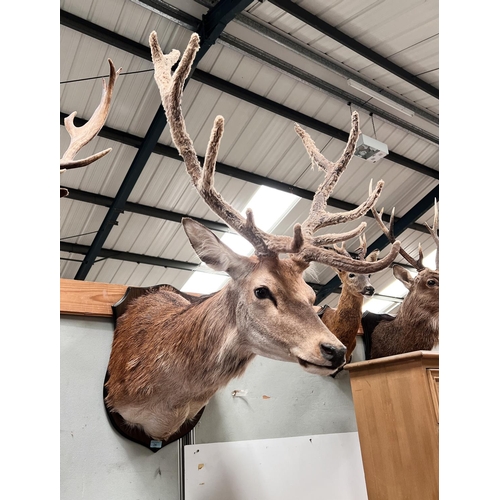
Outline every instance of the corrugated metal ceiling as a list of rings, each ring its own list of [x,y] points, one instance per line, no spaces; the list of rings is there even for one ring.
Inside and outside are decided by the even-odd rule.
[[[239,18],[229,24],[224,32],[282,61],[286,71],[232,47],[223,36],[208,51],[198,66],[200,78],[194,75],[186,87],[182,104],[188,128],[199,156],[204,154],[214,117],[220,113],[227,122],[218,161],[234,169],[235,175],[216,173],[216,186],[224,198],[240,211],[246,205],[260,184],[246,180],[245,173],[255,174],[268,181],[277,181],[313,193],[323,176],[312,168],[303,146],[293,130],[294,115],[315,120],[302,124],[328,159],[337,159],[346,144],[327,132],[332,128],[349,133],[351,109],[359,111],[362,132],[387,144],[393,157],[372,164],[354,157],[332,194],[332,198],[357,206],[367,198],[370,179],[386,181],[379,207],[396,208],[396,218],[402,217],[438,186],[439,155],[438,132],[438,100],[303,22],[270,1],[253,2],[242,15],[263,26],[261,31],[251,30]],[[108,212],[108,207],[71,198],[72,191],[100,195],[114,199],[161,103],[153,76],[151,60],[142,55],[141,47],[148,51],[148,35],[156,29],[164,52],[185,48],[192,31],[181,23],[183,12],[199,20],[208,10],[209,2],[183,1],[157,2],[177,8],[178,17],[169,19],[145,7],[139,0],[61,0],[61,114],[77,111],[77,117],[88,120],[100,100],[102,77],[108,77],[108,57],[122,70],[114,91],[112,105],[105,127],[121,139],[117,141],[102,133],[80,152],[81,157],[112,147],[112,152],[89,167],[67,171],[61,177],[61,184],[69,188],[70,196],[61,200],[61,278],[74,278],[88,249]],[[327,2],[320,0],[306,0],[295,4],[438,89],[438,2],[358,1]],[[157,258],[196,264],[200,263],[178,222],[123,210],[106,239],[102,249],[114,252],[113,257],[97,258],[85,280],[143,286],[167,283],[181,289],[193,271],[134,262],[133,256]],[[213,221],[219,220],[192,189],[182,161],[154,150],[128,197],[128,202]],[[436,118],[434,122],[416,113],[412,118],[348,86],[346,77],[328,69],[325,61],[335,63]],[[415,256],[420,241],[426,254],[435,248],[432,238],[422,227],[425,221],[432,225],[433,209],[429,207],[399,238],[404,248]],[[381,110],[380,117],[320,89],[312,79],[297,78],[295,67]],[[293,224],[306,218],[311,201],[303,198],[275,228],[275,233],[290,234]],[[316,264],[306,278],[320,286],[335,278],[335,271]],[[94,31],[71,27],[62,19],[66,13],[111,33],[109,40]],[[377,292],[392,281],[392,272],[388,269],[371,277]],[[382,234],[372,219],[365,216],[369,246]],[[199,81],[206,74],[234,85],[229,90]],[[167,126],[157,143],[173,148]],[[68,133],[61,124],[61,155],[69,143]],[[271,31],[293,42],[288,47],[268,36]],[[331,293],[323,302],[335,306],[339,294]],[[63,243],[81,245],[80,251],[64,251]],[[118,252],[128,254],[125,261],[115,256]],[[233,94],[240,89],[244,91],[241,98]],[[398,120],[390,122],[386,114],[391,114]],[[297,53],[297,43],[304,49]],[[358,245],[352,241],[350,251]]]

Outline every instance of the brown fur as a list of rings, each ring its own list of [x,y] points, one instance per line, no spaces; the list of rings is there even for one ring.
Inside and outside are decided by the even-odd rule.
[[[327,308],[322,315],[322,320],[329,329],[347,348],[346,357],[348,363],[356,346],[356,338],[361,326],[362,309],[364,297],[373,295],[374,289],[370,282],[370,275],[351,273],[336,269],[337,273],[342,283],[342,288],[337,308],[333,309]],[[366,238],[362,237],[360,240],[361,245],[358,251],[360,260],[370,262],[376,262],[380,251],[375,250],[368,255],[365,260],[366,250]],[[337,251],[346,252],[344,245]]]
[[[372,334],[371,359],[420,350],[430,350],[439,342],[439,272],[425,268],[413,279],[403,267],[395,265],[393,269],[396,277],[408,287],[409,291],[402,303],[395,319],[389,322],[383,321],[376,326]]]
[[[289,259],[274,257],[244,257],[233,253],[207,229],[191,220],[185,221],[184,225],[196,250],[215,266],[223,265],[233,279],[221,291],[193,303],[167,286],[135,299],[117,321],[108,368],[109,379],[106,385],[108,392],[106,403],[110,410],[118,412],[129,424],[142,426],[145,432],[153,438],[166,440],[188,419],[194,417],[216,392],[233,378],[241,375],[256,354],[279,360],[299,363],[307,371],[325,376],[331,374],[345,362],[345,348],[318,318],[313,309],[314,293],[303,279],[304,265]],[[272,295],[272,299],[256,297],[255,290],[265,286]],[[324,354],[325,345],[336,353],[334,360]]]
[[[356,289],[354,285],[348,282],[347,275],[353,273],[345,273],[343,272],[339,274],[343,284],[342,289],[337,308],[327,308],[322,315],[322,321],[328,328],[347,348],[346,359],[348,362],[356,345],[356,337],[361,326],[362,308],[364,299],[364,295]]]
[[[110,357],[107,404],[111,411],[117,411],[130,425],[140,425],[152,438],[166,440],[187,420],[195,416],[217,390],[242,373],[255,355],[299,363],[308,372],[328,376],[345,363],[345,347],[318,318],[313,307],[315,295],[301,275],[313,259],[351,272],[374,272],[385,268],[395,259],[400,243],[395,243],[389,255],[379,262],[368,265],[322,247],[357,236],[366,228],[364,222],[354,231],[315,238],[313,234],[318,228],[358,219],[367,212],[379,196],[383,185],[381,180],[366,202],[356,209],[333,215],[326,211],[326,199],[352,156],[359,131],[359,116],[353,112],[353,125],[344,154],[338,162],[328,162],[303,133],[310,153],[320,168],[326,170],[326,177],[313,201],[314,208],[306,220],[306,234],[296,223],[293,237],[268,234],[257,228],[251,210],[247,210],[246,218],[225,201],[214,188],[214,172],[224,124],[223,117],[216,117],[202,168],[186,128],[181,107],[182,90],[199,46],[199,35],[193,34],[173,76],[171,70],[181,54],[176,50],[165,56],[160,48],[156,33],[150,34],[150,44],[157,82],[173,141],[184,160],[191,181],[207,205],[233,229],[248,240],[256,250],[256,255],[250,258],[237,255],[202,225],[188,218],[183,219],[184,228],[197,255],[214,270],[228,273],[232,279],[223,290],[197,303],[166,289],[138,298],[117,324]],[[295,254],[295,258],[279,259],[281,253]]]

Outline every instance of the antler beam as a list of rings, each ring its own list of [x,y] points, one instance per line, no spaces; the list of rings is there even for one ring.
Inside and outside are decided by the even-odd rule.
[[[179,60],[180,52],[175,49],[165,56],[159,45],[156,32],[152,31],[149,39],[155,71],[155,78],[169,125],[173,141],[183,159],[194,186],[211,209],[231,227],[250,242],[254,246],[257,255],[262,255],[282,253],[296,253],[302,246],[303,240],[299,225],[295,228],[293,238],[282,236],[278,237],[264,232],[256,227],[251,209],[247,209],[246,218],[227,203],[215,189],[214,184],[214,176],[216,160],[221,139],[223,134],[224,120],[222,116],[216,117],[207,149],[204,164],[202,168],[197,156],[192,140],[187,132],[181,106],[183,87],[199,47],[199,37],[195,32],[191,37],[188,45],[175,72],[171,74],[172,66]]]

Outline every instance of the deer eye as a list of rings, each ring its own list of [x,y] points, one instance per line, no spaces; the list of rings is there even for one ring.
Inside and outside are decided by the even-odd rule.
[[[259,287],[254,290],[254,292],[255,296],[259,299],[267,299],[271,300],[275,307],[278,307],[277,301],[271,292],[267,287]]]
[[[427,285],[431,287],[435,286],[436,285],[436,281],[434,279],[430,279],[427,281]]]
[[[254,291],[255,296],[259,299],[267,299],[271,298],[271,294],[268,288],[266,287],[258,287],[260,288],[256,288]]]
[[[348,276],[350,277],[348,278],[354,278],[355,276],[355,274],[354,273],[350,273]]]

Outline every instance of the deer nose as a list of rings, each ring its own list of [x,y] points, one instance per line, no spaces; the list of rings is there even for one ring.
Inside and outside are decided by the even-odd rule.
[[[322,356],[327,360],[332,362],[332,367],[337,367],[341,365],[345,362],[346,347],[344,345],[340,348],[330,344],[321,344],[320,349]]]
[[[364,295],[372,296],[374,294],[374,290],[375,291],[373,286],[366,286],[363,291]]]

